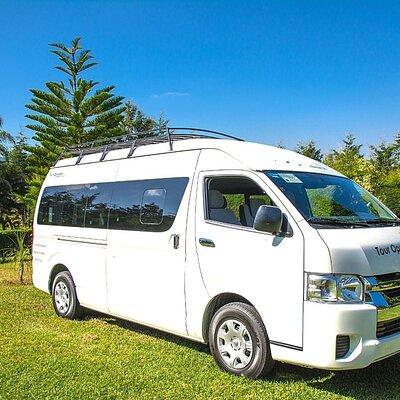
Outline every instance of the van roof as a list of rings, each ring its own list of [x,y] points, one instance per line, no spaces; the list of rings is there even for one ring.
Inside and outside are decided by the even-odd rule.
[[[174,152],[209,149],[214,149],[219,150],[231,156],[248,168],[254,170],[282,170],[301,171],[340,175],[338,172],[321,163],[292,151],[264,144],[234,140],[205,137],[200,137],[196,138],[185,138],[185,140],[174,140],[172,150],[170,141],[156,142],[137,147],[131,155],[129,146],[104,152],[100,151],[78,155],[57,161],[54,168],[79,164],[80,165],[89,163],[122,159],[153,155]]]

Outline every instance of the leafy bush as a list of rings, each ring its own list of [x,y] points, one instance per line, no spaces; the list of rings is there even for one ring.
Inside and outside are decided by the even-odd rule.
[[[383,201],[384,204],[388,207],[399,217],[400,217],[400,191],[399,187],[393,186],[382,186],[375,194],[379,199]]]
[[[18,238],[23,237],[23,242],[26,248],[30,249],[31,241],[31,229],[19,229],[17,230],[8,230],[0,231],[0,262],[6,259],[10,253],[17,251],[19,246],[18,243]]]
[[[23,279],[24,275],[25,267],[30,257],[30,247],[26,243],[26,238],[29,237],[29,233],[22,231],[17,231],[14,236],[10,236],[13,243],[13,247],[5,252],[6,258],[13,263],[19,270],[20,282],[23,283]]]

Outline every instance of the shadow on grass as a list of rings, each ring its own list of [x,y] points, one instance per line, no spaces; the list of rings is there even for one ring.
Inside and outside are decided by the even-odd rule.
[[[193,349],[197,351],[205,353],[210,353],[207,345],[197,342],[182,337],[149,327],[125,320],[114,317],[94,311],[88,310],[85,316],[85,320],[89,320],[93,318],[100,318],[109,324],[138,333],[160,339],[182,346]]]
[[[329,371],[317,369],[313,369],[281,363],[277,363],[274,375],[263,379],[270,382],[285,383],[289,384],[299,382],[304,383],[309,387],[339,395],[346,396],[359,400],[400,399],[400,354],[374,364],[362,370],[344,371]],[[182,346],[204,353],[210,353],[207,345],[138,324],[92,311],[88,311],[85,319],[100,318],[109,324],[138,333],[146,335]]]
[[[328,371],[316,369],[310,369],[303,367],[286,364],[278,363],[276,369],[275,375],[271,381],[292,383],[297,382],[303,382],[313,388],[326,391],[337,395],[346,396],[359,400],[400,399],[400,356],[397,355],[369,366],[365,369],[345,371]]]

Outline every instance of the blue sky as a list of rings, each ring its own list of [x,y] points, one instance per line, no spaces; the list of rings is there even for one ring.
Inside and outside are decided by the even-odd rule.
[[[250,140],[275,144],[281,141],[290,148],[300,141],[314,138],[325,151],[336,146],[347,132],[352,132],[366,145],[383,140],[390,140],[400,129],[400,1],[327,1],[323,0],[293,1],[100,1],[0,1],[0,112],[6,129],[14,133],[26,124],[24,105],[30,100],[29,88],[43,88],[46,81],[62,79],[62,74],[53,68],[57,61],[47,48],[50,42],[69,42],[75,36],[82,36],[84,47],[92,49],[99,65],[86,75],[104,85],[116,84],[116,93],[136,102],[144,112],[155,117],[162,111],[174,126],[195,126],[226,131]]]

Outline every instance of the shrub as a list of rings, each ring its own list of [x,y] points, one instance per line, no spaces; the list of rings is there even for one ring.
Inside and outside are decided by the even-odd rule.
[[[23,279],[25,268],[27,261],[30,257],[30,246],[27,246],[26,242],[26,238],[30,236],[28,232],[19,231],[15,232],[15,236],[10,236],[13,243],[13,248],[6,250],[6,258],[16,266],[19,270],[20,283],[23,283]]]
[[[18,250],[18,238],[23,237],[23,241],[26,248],[30,249],[31,239],[31,229],[17,229],[15,230],[3,230],[5,231],[0,230],[0,262],[8,258],[9,254]]]

